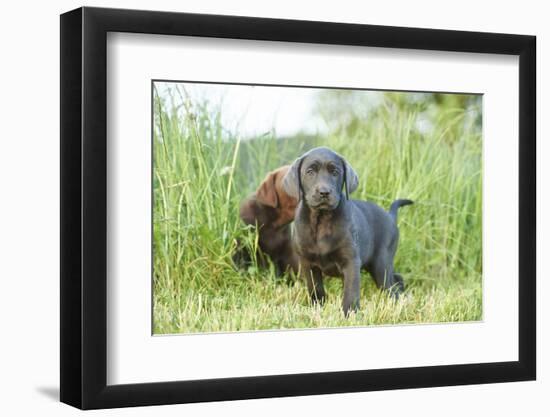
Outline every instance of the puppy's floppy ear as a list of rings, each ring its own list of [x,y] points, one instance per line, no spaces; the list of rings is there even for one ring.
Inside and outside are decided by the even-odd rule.
[[[342,158],[344,174],[344,184],[346,196],[349,200],[349,194],[353,193],[357,189],[358,185],[358,177],[355,171],[347,161],[343,158]]]
[[[258,188],[256,192],[256,200],[261,204],[275,208],[277,208],[279,204],[278,197],[276,191],[275,185],[276,176],[274,172],[270,172],[263,181]]]
[[[302,162],[303,157],[296,159],[289,169],[285,176],[283,180],[283,188],[286,193],[297,200],[300,200],[301,188],[301,182],[300,173]]]

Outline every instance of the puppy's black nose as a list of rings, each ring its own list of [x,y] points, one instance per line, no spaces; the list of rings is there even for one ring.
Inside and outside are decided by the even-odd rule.
[[[330,194],[330,190],[328,188],[324,187],[320,187],[318,190],[319,194],[322,198],[327,198]]]

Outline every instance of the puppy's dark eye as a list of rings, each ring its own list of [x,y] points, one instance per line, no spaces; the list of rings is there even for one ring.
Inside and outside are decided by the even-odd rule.
[[[309,168],[306,170],[306,174],[310,176],[315,174],[315,170],[313,168]]]

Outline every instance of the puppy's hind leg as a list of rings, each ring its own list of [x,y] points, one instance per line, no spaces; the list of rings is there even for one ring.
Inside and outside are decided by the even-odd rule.
[[[399,291],[402,292],[405,290],[405,285],[404,280],[401,274],[394,272],[393,274],[394,280],[394,284],[397,288],[398,286]]]
[[[351,311],[357,311],[360,307],[360,265],[358,259],[350,262],[343,268],[344,282],[344,293],[342,309],[346,317],[347,317]]]
[[[403,280],[400,274],[394,274],[392,262],[388,262],[388,256],[380,256],[374,263],[371,269],[371,273],[378,287],[388,290],[393,297],[397,297],[403,289]]]

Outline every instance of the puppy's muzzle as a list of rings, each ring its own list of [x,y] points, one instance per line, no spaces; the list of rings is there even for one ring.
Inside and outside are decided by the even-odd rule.
[[[339,201],[338,195],[330,187],[321,185],[315,189],[315,191],[309,200],[308,205],[313,208],[326,209],[334,209],[338,205]]]

